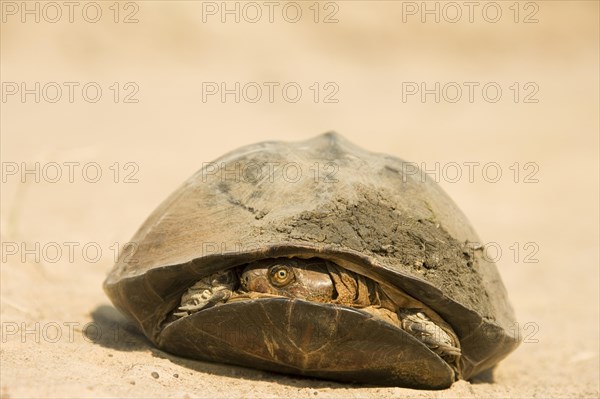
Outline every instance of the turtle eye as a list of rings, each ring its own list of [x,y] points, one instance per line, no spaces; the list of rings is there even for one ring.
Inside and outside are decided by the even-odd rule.
[[[278,287],[282,287],[287,285],[293,281],[294,277],[293,271],[289,268],[284,266],[273,266],[269,271],[269,275],[270,281],[274,286]]]

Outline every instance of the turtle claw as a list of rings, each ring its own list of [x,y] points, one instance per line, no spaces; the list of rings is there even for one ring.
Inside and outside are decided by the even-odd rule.
[[[234,271],[230,270],[226,270],[208,276],[200,280],[190,287],[186,293],[182,296],[180,305],[177,310],[173,315],[178,318],[182,318],[199,311],[213,306],[219,303],[227,301],[231,296],[236,284],[236,275]]]
[[[422,312],[417,309],[406,309],[399,312],[402,329],[412,335],[445,360],[452,360],[461,355],[461,351],[450,335],[430,319]]]

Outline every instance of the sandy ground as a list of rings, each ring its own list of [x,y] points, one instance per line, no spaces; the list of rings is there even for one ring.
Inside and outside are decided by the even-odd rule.
[[[1,38],[1,126],[2,188],[1,349],[0,394],[5,397],[598,397],[599,393],[599,142],[599,2],[556,1],[476,3],[470,23],[466,5],[451,6],[429,1],[428,7],[439,10],[439,23],[423,11],[421,2],[331,2],[318,4],[318,16],[312,2],[298,2],[303,15],[295,24],[294,6],[278,2],[270,23],[267,6],[257,3],[263,17],[255,23],[256,11],[239,2],[240,22],[226,13],[221,23],[221,3],[157,1],[78,3],[69,22],[69,10],[31,1],[28,6],[40,15],[22,13],[21,2],[2,2]],[[493,381],[458,382],[450,389],[436,392],[345,385],[181,359],[154,349],[111,305],[100,287],[118,252],[148,215],[179,184],[205,163],[238,146],[268,139],[299,140],[333,129],[367,149],[389,153],[424,165],[463,209],[497,261],[516,313],[523,344],[498,366]],[[209,92],[224,82],[230,90],[240,81],[240,101]],[[438,81],[440,101],[407,90],[433,87]],[[296,103],[294,91],[280,91],[286,85],[303,90]],[[275,82],[274,99],[269,101],[266,82]],[[254,103],[256,86],[263,87],[263,96]],[[479,162],[470,178],[467,163]]]

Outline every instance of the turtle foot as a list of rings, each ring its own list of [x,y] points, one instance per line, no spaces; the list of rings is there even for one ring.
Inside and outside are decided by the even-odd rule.
[[[435,353],[451,364],[455,362],[457,358],[461,355],[461,351],[450,335],[426,316],[423,312],[418,309],[403,309],[398,312],[401,320],[401,326],[403,330],[409,333],[419,340]]]
[[[173,315],[179,318],[184,317],[222,302],[226,302],[231,296],[236,284],[237,277],[234,271],[230,270],[226,270],[208,276],[200,280],[190,287],[186,293],[182,297],[180,305],[177,310]]]

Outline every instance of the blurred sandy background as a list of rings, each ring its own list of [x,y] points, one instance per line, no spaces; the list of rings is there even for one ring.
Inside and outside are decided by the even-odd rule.
[[[440,8],[440,21],[422,11],[423,3],[376,1],[297,2],[303,14],[296,24],[285,20],[295,18],[295,6],[277,1],[271,24],[267,6],[257,2],[263,17],[254,24],[255,10],[240,2],[240,23],[231,14],[221,23],[222,3],[186,1],[78,2],[69,23],[69,9],[59,3],[61,18],[45,3],[27,2],[28,9],[39,7],[39,22],[21,9],[25,3],[3,1],[1,33],[1,154],[2,162],[1,231],[2,239],[1,304],[2,331],[0,391],[3,397],[434,397],[597,397],[599,393],[599,186],[599,2],[556,1],[477,3],[469,23],[469,9],[460,2],[461,19],[443,2],[427,2],[428,9]],[[390,153],[433,169],[438,161],[443,174],[438,179],[472,221],[483,240],[502,250],[497,261],[526,341],[496,369],[495,383],[458,382],[449,390],[437,392],[358,387],[179,359],[152,348],[117,315],[100,287],[113,262],[117,247],[126,243],[149,213],[172,191],[203,164],[239,146],[263,140],[302,140],[332,129],[367,149]],[[203,100],[203,82],[264,86],[263,97],[256,103],[215,95]],[[443,93],[439,103],[429,94],[422,103],[420,93],[403,99],[403,82],[426,83],[428,88],[454,82],[463,88],[462,98],[453,104],[454,92]],[[465,166],[457,182],[448,165],[479,162],[471,183]],[[494,103],[482,95],[482,86],[491,81],[502,89],[501,99]],[[303,90],[295,104],[282,97],[281,86],[291,82]],[[495,184],[493,174],[482,175],[482,166],[495,161],[503,173]],[[32,93],[21,97],[21,83],[34,90],[39,81],[39,104]],[[271,103],[264,82],[279,83]],[[477,83],[471,103],[464,81]],[[89,101],[98,85],[103,92],[96,103]],[[62,97],[54,102],[56,85],[63,87]],[[23,168],[34,169],[39,162],[39,172],[22,175]],[[90,82],[92,88],[84,99],[81,88]],[[93,21],[97,7],[103,12],[97,23]],[[72,103],[65,81],[74,87]],[[335,90],[335,103],[323,102]],[[503,14],[492,23],[498,6]],[[315,103],[316,81],[321,94]]]

